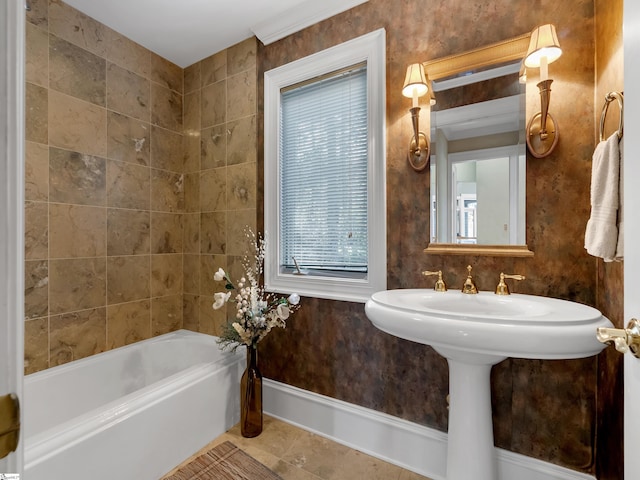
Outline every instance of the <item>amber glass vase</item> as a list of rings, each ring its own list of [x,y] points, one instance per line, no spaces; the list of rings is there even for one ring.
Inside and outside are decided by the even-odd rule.
[[[257,364],[258,359],[256,347],[247,346],[247,366],[241,378],[240,398],[241,418],[241,433],[243,437],[251,438],[257,436],[262,432],[263,422],[262,389],[262,377]]]

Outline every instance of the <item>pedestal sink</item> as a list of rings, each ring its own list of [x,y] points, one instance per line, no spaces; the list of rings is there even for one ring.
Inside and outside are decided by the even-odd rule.
[[[447,460],[447,480],[497,480],[497,471],[493,440],[490,383],[490,373],[492,366],[509,357],[535,359],[569,359],[587,357],[599,353],[605,346],[596,339],[596,328],[613,326],[599,311],[591,307],[569,301],[521,294],[496,295],[491,292],[464,294],[459,291],[437,292],[419,289],[401,289],[377,292],[371,296],[365,307],[366,315],[377,328],[394,336],[432,346],[438,353],[446,358],[449,366],[450,399]]]

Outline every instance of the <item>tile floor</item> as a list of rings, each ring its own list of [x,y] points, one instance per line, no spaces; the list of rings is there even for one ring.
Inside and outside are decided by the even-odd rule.
[[[403,469],[301,429],[265,415],[262,434],[252,439],[243,438],[237,425],[213,441],[192,458],[224,441],[230,441],[281,476],[285,480],[361,480],[430,480],[427,478]]]

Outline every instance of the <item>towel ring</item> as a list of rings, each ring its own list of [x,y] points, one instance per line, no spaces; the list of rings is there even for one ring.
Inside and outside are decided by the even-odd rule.
[[[609,105],[613,100],[617,100],[620,110],[619,126],[617,132],[618,138],[621,139],[623,135],[623,94],[618,92],[609,92],[605,97],[605,101],[601,115],[600,121],[599,136],[600,141],[604,141],[604,128],[605,120]]]

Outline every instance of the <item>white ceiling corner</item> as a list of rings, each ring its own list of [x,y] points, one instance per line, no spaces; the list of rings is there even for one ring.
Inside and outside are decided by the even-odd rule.
[[[349,9],[368,0],[171,0],[64,0],[71,6],[183,68],[255,35],[266,45],[306,27]]]
[[[314,24],[348,10],[356,6],[367,2],[369,0],[326,0],[319,2],[316,0],[307,0],[295,9],[287,11],[282,14],[263,20],[253,25],[251,29],[259,40],[265,45],[267,45]]]

